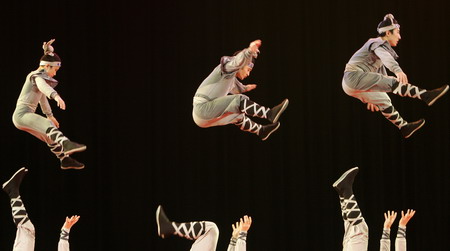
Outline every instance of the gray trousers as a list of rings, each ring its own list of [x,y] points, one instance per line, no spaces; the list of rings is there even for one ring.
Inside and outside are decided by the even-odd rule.
[[[382,75],[382,74],[373,72],[353,71],[348,71],[344,73],[342,85],[344,92],[348,95],[356,98],[360,100],[364,103],[370,103],[378,106],[382,111],[392,105],[391,100],[387,94],[387,92],[392,92],[392,87],[396,80],[394,77]]]
[[[343,251],[367,251],[368,249],[368,239],[369,231],[368,226],[363,218],[363,221],[357,225],[355,226],[350,225],[347,221],[344,221],[345,232],[343,240]]]
[[[211,100],[203,99],[203,102],[194,102],[193,107],[193,120],[198,126],[203,128],[237,123],[243,119],[243,114],[240,110],[240,104],[242,99],[248,99],[248,97],[242,94],[237,94],[235,95],[229,95]]]
[[[19,129],[27,132],[33,135],[42,141],[48,144],[55,143],[47,136],[46,131],[49,127],[54,125],[50,120],[38,114],[29,111],[29,108],[25,107],[17,107],[13,115],[12,120],[15,126]]]
[[[213,222],[206,221],[205,224],[205,233],[202,235],[197,239],[195,241],[192,245],[190,251],[215,251],[216,249],[217,244],[219,236],[219,230],[216,224]]]

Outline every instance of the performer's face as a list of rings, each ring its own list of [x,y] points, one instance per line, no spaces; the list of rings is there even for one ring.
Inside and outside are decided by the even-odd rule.
[[[236,75],[240,80],[242,80],[246,78],[250,75],[250,73],[252,70],[252,68],[248,66],[245,66],[239,70]]]
[[[59,70],[60,66],[51,66],[48,65],[45,67],[46,71],[46,72],[49,77],[53,77],[55,76],[57,71]]]
[[[401,38],[400,34],[400,30],[401,29],[397,28],[393,30],[393,32],[388,31],[386,35],[388,41],[392,47],[398,46],[397,45],[398,43]]]

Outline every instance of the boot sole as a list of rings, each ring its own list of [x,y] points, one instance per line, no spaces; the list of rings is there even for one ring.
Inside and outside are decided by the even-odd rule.
[[[418,130],[425,124],[425,120],[423,120],[423,122],[415,129],[410,133],[408,135],[404,136],[405,139],[411,137],[409,136],[413,136],[411,135]]]
[[[19,173],[23,170],[27,170],[25,172],[29,171],[24,167],[22,167],[22,168],[15,172],[13,176],[7,181],[4,183],[3,182],[2,189],[4,189],[8,184],[8,183],[12,181],[18,173]]]
[[[71,151],[63,152],[67,155],[70,155],[77,152],[81,152],[86,150],[88,148],[85,146],[77,148],[76,148],[69,150]]]
[[[262,138],[262,141],[264,141],[274,132],[279,128],[281,124],[279,122],[276,128],[274,128],[271,132],[270,131],[266,137]]]
[[[349,173],[353,172],[355,170],[359,170],[359,168],[357,167],[353,167],[355,168],[350,169],[343,174],[341,176],[338,180],[334,182],[332,186],[335,188],[347,177]]]
[[[289,101],[290,100],[286,99],[286,103],[285,101],[282,107],[279,112],[278,112],[276,116],[272,122],[273,123],[277,123],[281,115],[287,107],[289,103]]]
[[[164,236],[161,235],[160,230],[160,226],[159,217],[161,206],[158,206],[156,213],[156,218],[158,230],[158,236],[159,236],[164,239]]]
[[[61,166],[62,171],[63,170],[67,170],[71,169],[80,170],[85,168],[84,164],[82,167],[65,167]]]
[[[428,102],[428,106],[431,106],[432,105],[442,96],[449,90],[449,86],[447,85],[445,89],[443,90],[445,91],[443,91],[429,103]]]

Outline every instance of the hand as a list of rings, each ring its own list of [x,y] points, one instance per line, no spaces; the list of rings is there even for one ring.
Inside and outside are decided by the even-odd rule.
[[[259,47],[260,47],[262,43],[261,40],[256,40],[252,42],[251,42],[248,49],[253,53],[259,53],[260,51],[259,52]]]
[[[408,79],[406,74],[403,72],[398,72],[394,74],[397,76],[397,81],[401,83],[408,83]]]
[[[367,109],[373,112],[377,111],[378,113],[379,109],[378,106],[370,103],[367,103]]]
[[[391,226],[395,220],[397,215],[397,213],[393,211],[387,211],[387,213],[384,213],[385,220],[384,225],[384,229],[390,229],[391,227]]]
[[[80,217],[80,216],[75,215],[70,217],[66,217],[66,220],[63,226],[63,228],[70,230],[73,225],[78,222],[78,221]]]
[[[59,128],[59,123],[54,116],[48,117],[48,119],[54,124],[56,128]]]
[[[66,106],[64,100],[58,95],[56,96],[54,97],[56,98],[54,98],[57,103],[58,107],[63,110],[67,109],[66,108]]]
[[[252,222],[252,218],[246,215],[245,214],[244,219],[240,218],[241,231],[246,232],[250,229]]]
[[[406,214],[405,215],[403,211],[401,212],[402,216],[399,222],[399,227],[406,227],[406,226],[409,221],[414,215],[416,211],[411,209],[408,209]]]
[[[232,224],[232,230],[233,228],[232,237],[233,238],[237,239],[239,237],[239,233],[241,228],[240,222],[236,222],[235,224]]]
[[[248,92],[256,88],[258,86],[255,84],[249,84],[245,86],[245,92]]]

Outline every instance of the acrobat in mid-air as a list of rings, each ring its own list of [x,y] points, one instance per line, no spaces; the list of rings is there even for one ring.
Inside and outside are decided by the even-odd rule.
[[[237,125],[241,130],[251,132],[259,136],[262,140],[266,140],[271,134],[279,128],[280,124],[278,121],[280,116],[287,107],[289,102],[288,99],[283,100],[280,104],[272,108],[262,106],[250,100],[244,93],[252,90],[256,88],[255,84],[244,85],[238,80],[243,80],[249,76],[254,66],[254,60],[258,55],[261,44],[261,40],[256,40],[250,43],[249,47],[235,53],[234,56],[226,56],[222,57],[220,63],[201,84],[198,88],[193,99],[193,117],[194,121],[198,126],[203,128],[233,124]],[[247,116],[262,118],[268,120],[270,124],[264,125],[260,124],[253,121]]]
[[[61,97],[54,89],[58,82],[54,77],[61,66],[61,59],[54,51],[52,44],[55,40],[53,39],[48,42],[43,43],[44,54],[40,60],[39,68],[27,75],[19,97],[16,106],[12,119],[15,126],[19,129],[28,132],[47,144],[50,149],[60,161],[62,169],[80,169],[85,168],[83,164],[72,158],[69,155],[76,152],[84,151],[87,146],[69,140],[59,129],[59,123],[54,116],[50,105],[48,99],[52,99],[56,101],[59,108],[65,110],[67,106]],[[42,111],[46,116],[45,117],[35,113],[39,103]]]
[[[438,99],[448,91],[449,86],[445,85],[439,88],[432,90],[425,90],[409,83],[407,76],[399,65],[397,61],[398,56],[392,47],[396,46],[401,38],[400,33],[400,26],[392,14],[387,14],[378,26],[378,37],[369,39],[351,58],[346,65],[342,84],[343,90],[350,96],[360,99],[363,103],[367,103],[367,109],[374,111],[381,111],[382,115],[400,129],[402,136],[406,139],[425,124],[424,118],[414,122],[408,122],[402,118],[397,110],[393,106],[387,93],[391,92],[400,96],[421,99],[430,107]],[[386,68],[397,76],[388,76]]]

